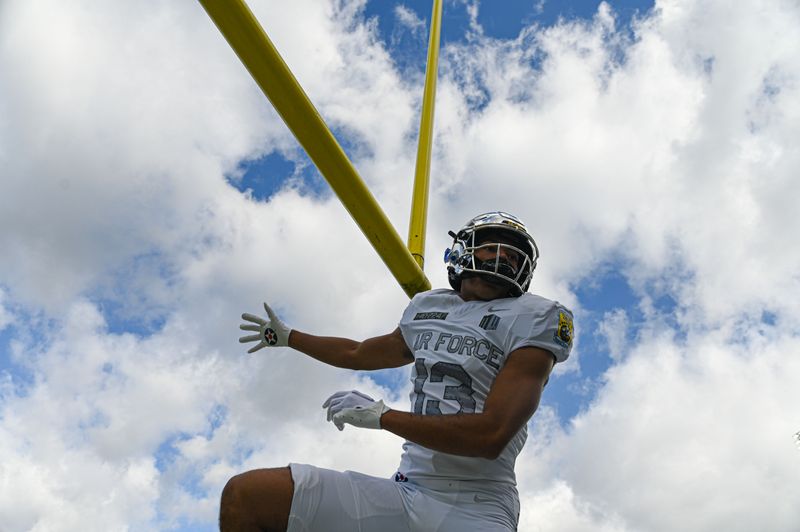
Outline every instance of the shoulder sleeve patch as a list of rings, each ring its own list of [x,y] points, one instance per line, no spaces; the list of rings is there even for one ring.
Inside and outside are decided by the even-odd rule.
[[[567,348],[571,347],[574,335],[573,317],[563,310],[559,310],[559,320],[557,328],[554,335],[554,341],[563,347]]]

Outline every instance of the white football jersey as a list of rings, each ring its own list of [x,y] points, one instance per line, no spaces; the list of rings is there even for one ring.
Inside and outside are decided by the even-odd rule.
[[[571,312],[558,303],[529,293],[516,297],[482,301],[463,301],[457,292],[449,289],[438,289],[414,295],[399,324],[405,340],[416,360],[410,374],[414,389],[410,394],[411,412],[423,415],[442,415],[462,413],[480,413],[495,379],[510,353],[522,347],[538,347],[552,352],[558,362],[566,361],[572,345],[573,324]],[[446,479],[497,482],[515,485],[514,463],[526,440],[528,427],[522,426],[496,460],[460,456],[434,451],[409,441],[405,441],[399,471],[410,479]]]

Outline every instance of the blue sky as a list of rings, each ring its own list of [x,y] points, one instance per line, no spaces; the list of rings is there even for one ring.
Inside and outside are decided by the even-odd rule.
[[[322,334],[366,337],[392,330],[408,300],[198,3],[151,0],[144,11],[119,3],[8,0],[0,4],[0,71],[15,73],[0,85],[0,509],[3,530],[214,530],[219,493],[228,477],[244,470],[296,461],[381,475],[396,468],[401,440],[383,431],[336,430],[326,422],[320,403],[337,389],[357,389],[406,407],[407,368],[370,374],[336,370],[282,348],[250,357],[237,341],[241,312],[258,312],[266,299],[292,327]],[[800,248],[796,247],[800,116],[800,8],[781,0],[728,1],[588,2],[446,0],[425,270],[435,287],[447,284],[441,259],[449,231],[479,212],[503,208],[525,220],[543,252],[531,289],[575,310],[578,347],[550,380],[516,469],[522,505],[521,532],[793,530],[800,519],[797,452],[793,438],[800,425],[795,392],[800,376],[800,307],[790,295],[799,292]],[[250,4],[402,236],[408,215],[430,2],[249,0]]]
[[[591,19],[596,13],[600,2],[590,0],[586,1],[563,1],[508,0],[500,2],[484,2],[480,4],[477,21],[487,36],[499,39],[515,39],[522,29],[533,24],[544,26],[551,26],[560,19]],[[393,10],[396,5],[402,5],[414,11],[419,18],[429,21],[433,3],[426,1],[413,1],[394,4],[387,2],[374,2],[367,2],[366,17],[377,16],[381,37],[387,42],[392,42],[392,36],[397,30]],[[468,33],[470,20],[467,8],[468,4],[463,1],[445,0],[443,8],[442,41],[445,45],[449,43],[463,41]],[[618,20],[621,25],[626,25],[635,14],[644,14],[653,7],[654,1],[638,0],[626,0],[609,3],[618,16]],[[425,53],[424,47],[420,52]]]

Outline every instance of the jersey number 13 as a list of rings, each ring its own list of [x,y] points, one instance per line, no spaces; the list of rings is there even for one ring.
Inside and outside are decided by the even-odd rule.
[[[437,362],[431,366],[429,372],[425,364],[425,358],[418,358],[415,362],[414,390],[416,397],[414,404],[414,414],[423,414],[423,405],[425,415],[441,415],[440,401],[436,399],[426,399],[423,389],[426,383],[440,383],[444,381],[444,377],[449,377],[460,384],[445,386],[443,396],[445,400],[456,400],[460,407],[458,413],[475,413],[476,402],[473,396],[472,379],[462,366],[457,364],[444,362]]]

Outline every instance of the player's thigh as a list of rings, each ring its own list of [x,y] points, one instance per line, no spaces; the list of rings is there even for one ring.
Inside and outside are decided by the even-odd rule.
[[[510,532],[516,530],[518,513],[515,508],[509,508],[497,497],[475,500],[475,492],[443,492],[416,487],[409,505],[410,529],[415,532],[461,532],[478,529],[482,532]]]
[[[446,515],[436,530],[436,532],[463,532],[466,530],[479,530],[482,532],[512,532],[517,530],[516,525],[510,522],[502,515],[494,509],[486,513],[476,512],[474,508],[467,511],[462,507],[454,507]],[[423,527],[419,530],[428,530]]]
[[[401,491],[394,481],[349,471],[339,472],[302,464],[290,464],[295,488],[289,520],[288,532],[352,532],[356,530],[383,532],[410,532],[407,508]]]

